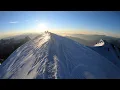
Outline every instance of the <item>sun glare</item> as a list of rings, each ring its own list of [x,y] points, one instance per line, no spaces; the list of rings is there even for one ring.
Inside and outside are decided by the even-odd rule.
[[[41,23],[37,25],[37,29],[41,31],[40,32],[46,31],[48,29],[46,25],[47,24]]]

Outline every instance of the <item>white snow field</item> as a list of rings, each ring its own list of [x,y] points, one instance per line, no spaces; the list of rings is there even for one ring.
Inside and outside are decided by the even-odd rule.
[[[115,78],[120,78],[120,67],[112,62],[108,59],[102,55],[90,48],[80,44],[70,39],[51,33],[45,33],[31,40],[20,47],[9,56],[0,66],[0,78],[3,79],[107,79],[112,78],[117,79]],[[116,59],[115,57],[114,60]]]

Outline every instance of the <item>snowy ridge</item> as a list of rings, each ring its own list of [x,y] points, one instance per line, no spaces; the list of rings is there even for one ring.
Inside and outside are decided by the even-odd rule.
[[[101,39],[98,43],[93,46],[101,46],[105,45],[105,44],[104,40]]]
[[[120,78],[120,68],[116,65],[103,56],[99,54],[95,51],[70,39],[51,33],[44,33],[32,40],[31,40],[17,49],[14,53],[13,52],[1,66],[0,64],[0,78],[2,79],[6,78],[13,79],[57,79],[70,79],[68,78],[75,79],[82,79],[101,78]]]
[[[103,46],[99,46],[99,44],[97,47],[97,45],[93,47],[88,47],[90,48],[98,53],[103,56],[111,62],[120,68],[120,50],[112,44],[111,44],[104,40],[105,41],[102,40],[99,42],[103,41],[101,42],[105,44]]]

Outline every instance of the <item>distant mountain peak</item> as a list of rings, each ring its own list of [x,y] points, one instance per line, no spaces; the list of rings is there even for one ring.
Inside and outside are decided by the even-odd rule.
[[[100,42],[104,42],[104,40],[102,39],[100,39]]]
[[[94,45],[95,46],[102,46],[106,44],[108,42],[106,40],[100,39],[99,42]]]

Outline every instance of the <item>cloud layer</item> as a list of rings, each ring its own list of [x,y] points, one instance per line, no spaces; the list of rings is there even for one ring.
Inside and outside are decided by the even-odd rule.
[[[13,23],[14,24],[19,22],[17,21],[12,21],[8,23]]]

